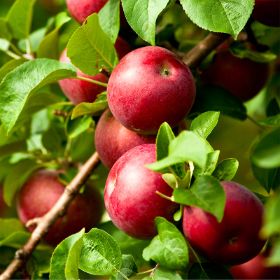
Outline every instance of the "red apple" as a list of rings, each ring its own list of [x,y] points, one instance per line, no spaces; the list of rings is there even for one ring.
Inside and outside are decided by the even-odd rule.
[[[193,77],[188,67],[181,62],[173,53],[164,48],[153,46],[142,47],[127,54],[120,62],[113,71],[108,83],[108,101],[110,109],[115,118],[123,124],[127,128],[140,133],[155,133],[163,122],[167,122],[173,127],[182,120],[190,110],[193,104],[195,97],[195,85]]]
[[[259,232],[262,225],[263,210],[263,206],[260,200],[250,191],[238,183],[224,181],[222,185],[225,191],[226,197],[226,202],[224,216],[220,224],[215,217],[199,208],[195,207],[185,207],[183,218],[183,231],[192,246],[204,255],[210,260],[224,264],[239,264],[248,261],[259,253],[265,242],[259,238]]]
[[[172,189],[165,183],[160,174],[152,171],[144,166],[156,160],[156,148],[155,144],[144,144],[133,148],[119,158],[110,171],[106,183],[104,194],[105,206],[112,221],[119,229],[134,237],[142,239],[147,239],[152,237],[156,234],[156,230],[154,220],[157,216],[161,216],[172,221],[172,216],[177,207],[177,205],[159,196],[156,192],[157,191],[169,196],[172,194]]]
[[[63,193],[65,188],[63,184],[59,181],[57,172],[44,170],[35,173],[23,186],[18,195],[17,206],[17,210],[19,217],[23,224],[24,224],[28,221],[37,217],[41,217],[49,211]],[[84,193],[77,195],[70,205],[64,217],[59,218],[51,228],[45,237],[45,240],[50,244],[55,245],[68,236],[77,232],[83,228],[90,229],[96,225],[100,221],[102,213],[102,201],[101,196],[97,190],[87,187]]]
[[[111,168],[118,158],[133,147],[143,144],[151,143],[155,143],[155,136],[146,136],[140,135],[133,131],[129,130],[123,126],[114,118],[109,110],[106,110],[102,115],[97,125],[95,133],[95,146],[101,160],[104,165]]]
[[[89,82],[73,78],[74,79],[64,79],[59,81],[60,88],[68,98],[73,104],[78,104],[82,102],[94,102],[98,94],[99,94],[107,89],[102,86]],[[102,72],[94,76],[87,75],[78,69],[76,74],[79,76],[84,77],[106,83],[108,79]],[[68,58],[66,52],[66,48],[62,53],[60,57],[60,62],[70,63],[70,59]]]
[[[69,12],[79,23],[83,23],[87,17],[93,13],[98,13],[103,7],[107,2],[109,0],[66,0],[67,8]]]
[[[266,25],[277,27],[280,27],[280,1],[278,0],[255,0],[255,6],[253,12],[253,18],[258,21]]]
[[[269,65],[266,63],[259,63],[251,60],[247,58],[240,58],[235,56],[228,50],[221,49],[223,50],[219,50],[214,58],[213,62],[207,70],[203,74],[203,79],[208,83],[214,85],[219,86],[230,92],[234,96],[238,98],[243,101],[247,101],[257,95],[267,82],[269,75]]]
[[[230,272],[232,275],[234,279],[280,279],[280,266],[272,266],[270,267],[266,265],[266,258],[265,256],[260,254],[255,257],[247,262],[239,265],[233,266],[230,268]]]

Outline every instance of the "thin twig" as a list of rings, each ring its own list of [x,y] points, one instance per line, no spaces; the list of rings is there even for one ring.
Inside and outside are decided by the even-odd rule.
[[[94,153],[89,159],[83,166],[79,172],[67,187],[66,187],[64,192],[56,203],[51,209],[51,210],[42,217],[34,231],[32,232],[31,236],[25,245],[20,249],[16,252],[15,257],[8,267],[6,269],[0,276],[0,280],[11,279],[15,272],[19,270],[25,263],[31,255],[34,250],[41,240],[45,235],[48,231],[52,224],[64,213],[65,213],[69,205],[79,191],[90,175],[93,169],[95,169],[99,162],[99,158],[97,153]]]

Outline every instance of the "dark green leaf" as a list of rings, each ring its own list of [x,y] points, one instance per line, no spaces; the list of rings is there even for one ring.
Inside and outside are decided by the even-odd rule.
[[[50,279],[56,280],[57,279],[79,279],[78,268],[79,260],[82,244],[82,240],[84,233],[84,228],[81,231],[64,239],[55,249],[52,256],[51,260],[50,269]]]
[[[83,117],[75,119],[75,120],[68,119],[66,128],[68,136],[71,138],[74,138],[78,136],[85,131],[90,128],[90,127],[93,123],[93,119],[91,117],[87,116],[83,116]]]
[[[226,159],[220,162],[214,172],[213,175],[215,177],[220,181],[225,180],[229,181],[233,179],[238,169],[239,165],[239,164],[238,160],[233,158],[228,158],[230,159]]]
[[[192,121],[190,129],[191,130],[195,132],[200,136],[206,139],[211,133],[216,126],[218,122],[220,113],[218,112],[214,112],[210,111],[201,114]]]
[[[156,222],[158,233],[156,237],[155,236],[148,247],[144,249],[143,254],[143,258],[148,261],[149,260],[153,260],[159,264],[162,267],[173,270],[184,269],[187,267],[189,260],[188,247],[185,239],[181,232],[176,228],[176,226],[161,217],[157,217]]]
[[[156,140],[157,154],[157,159],[158,161],[165,157],[167,157],[168,153],[168,147],[170,143],[175,137],[174,133],[173,133],[172,129],[169,125],[169,124],[165,122],[160,127],[158,131]]]
[[[85,73],[91,75],[97,74],[101,68],[105,68],[109,72],[111,72],[118,62],[118,57],[113,44],[108,36],[104,32],[101,27],[99,23],[98,14],[94,14],[89,16],[83,25],[76,30],[70,39],[67,46],[67,54],[73,64],[83,71]]]
[[[20,114],[30,95],[44,86],[55,81],[68,77],[72,77],[76,75],[76,71],[71,65],[58,62],[58,61],[47,59],[38,59],[26,62],[19,66],[9,73],[5,77],[0,85],[1,96],[0,105],[0,117],[3,124],[8,132],[10,131],[16,123]]]
[[[94,228],[88,233],[84,235],[82,248],[80,258],[79,268],[84,271],[90,274],[95,275],[110,275],[114,274],[119,271],[120,271],[122,262],[121,251],[116,241],[108,234],[105,231]]]
[[[260,140],[255,146],[253,149],[251,157],[253,163],[257,166],[264,168],[275,168],[280,167],[280,153],[279,155],[280,147],[280,128],[277,128],[264,136]]]
[[[270,117],[269,117],[266,119],[259,121],[258,123],[264,126],[272,126],[270,127],[276,126],[280,126],[280,114],[277,114],[277,115]]]
[[[155,45],[155,37],[156,21],[159,15],[165,8],[170,0],[122,0],[122,6],[127,20],[129,24],[132,28],[142,39],[146,41],[152,45]]]
[[[189,0],[180,0],[180,4],[181,3],[186,13],[192,21],[200,27],[209,31],[227,33],[233,35],[235,38],[244,27],[248,20],[252,12],[254,4],[254,0],[245,0],[241,1],[229,0],[218,0],[220,1],[212,0],[203,1]]]
[[[19,39],[23,39],[28,37],[31,26],[33,11],[33,7],[35,3],[35,0],[16,0],[15,2],[9,11],[8,15],[7,16],[7,20],[9,27],[12,32],[14,38]]]
[[[117,38],[120,26],[120,0],[109,0],[105,5],[99,12],[98,14],[100,25],[105,33],[108,35],[111,40],[112,43],[116,43],[115,42]]]
[[[0,18],[0,38],[6,38],[4,39],[10,40],[11,36],[10,31],[8,28],[8,26],[7,22],[4,18]]]
[[[190,189],[185,189],[181,188],[175,189],[173,193],[174,201],[181,204],[199,207],[205,211],[210,213],[216,217],[220,223],[224,214],[224,210],[226,198],[224,190],[217,179],[211,176],[205,175],[201,176],[197,177],[194,183]]]

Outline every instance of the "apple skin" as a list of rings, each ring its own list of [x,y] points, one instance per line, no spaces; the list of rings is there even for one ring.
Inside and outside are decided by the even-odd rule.
[[[159,196],[156,192],[156,190],[168,196],[172,196],[172,189],[165,183],[160,174],[152,171],[144,166],[156,160],[156,148],[155,144],[143,144],[133,148],[120,157],[109,172],[105,187],[104,196],[105,206],[112,221],[119,229],[136,238],[143,239],[148,239],[156,235],[156,230],[154,220],[157,216],[162,216],[171,221],[174,213],[179,206]]]
[[[41,217],[49,211],[63,193],[65,189],[64,185],[58,180],[58,173],[53,171],[42,170],[33,174],[25,184],[20,191],[17,198],[17,209],[18,215],[22,223],[24,224],[28,221],[37,217]],[[102,198],[98,191],[88,186],[84,193],[77,195],[71,203],[65,215],[57,220],[44,238],[49,244],[56,245],[68,236],[77,232],[83,228],[88,230],[97,225],[101,218],[103,210]],[[35,228],[28,228],[31,231]]]
[[[260,200],[251,192],[243,186],[234,182],[225,181],[221,183],[225,191],[226,197],[226,202],[224,216],[220,224],[215,217],[199,208],[195,207],[185,207],[183,217],[183,231],[192,246],[200,252],[210,260],[216,262],[224,264],[231,264],[231,265],[243,263],[249,260],[258,254],[266,241],[260,239],[259,234],[262,224],[263,211],[263,206]]]
[[[148,46],[134,50],[123,57],[110,76],[108,84],[108,101],[109,107],[114,117],[126,127],[139,133],[148,134],[152,134],[156,132],[162,123],[166,121],[172,126],[178,124],[187,114],[190,110],[194,102],[195,96],[195,86],[194,79],[188,67],[181,62],[173,53],[166,49],[154,46]]]
[[[219,86],[230,92],[234,96],[238,98],[243,101],[247,101],[257,95],[267,82],[269,75],[269,65],[266,63],[259,63],[246,58],[240,58],[235,56],[228,50],[221,49],[223,50],[219,50],[214,58],[213,63],[206,70],[203,74],[202,79],[207,83],[214,85]]]
[[[74,104],[78,104],[82,102],[94,102],[98,94],[99,94],[107,89],[102,86],[98,85],[85,81],[73,78],[74,79],[64,79],[59,81],[60,88],[68,99]],[[77,69],[77,75],[83,77],[89,78],[90,79],[99,81],[105,83],[109,80],[103,73],[98,73],[97,75],[93,76],[88,75]],[[66,48],[62,53],[60,57],[60,61],[66,63],[71,63],[69,58],[67,57]]]
[[[67,8],[72,17],[76,19],[79,23],[83,23],[87,17],[93,13],[98,13],[103,7],[107,2],[109,0],[66,0]]]
[[[109,168],[111,168],[116,161],[121,156],[130,149],[134,147],[142,144],[155,143],[155,136],[146,136],[140,135],[133,131],[129,130],[119,123],[113,116],[109,110],[106,110],[102,115],[97,124],[95,134],[95,146],[101,160],[103,164]]]
[[[266,260],[265,256],[260,254],[255,257],[247,262],[236,266],[232,266],[229,270],[232,275],[234,279],[280,279],[280,266],[272,266],[270,267],[265,265]]]
[[[280,1],[278,0],[255,0],[255,6],[253,12],[253,18],[258,21],[266,25],[276,27],[280,27]]]

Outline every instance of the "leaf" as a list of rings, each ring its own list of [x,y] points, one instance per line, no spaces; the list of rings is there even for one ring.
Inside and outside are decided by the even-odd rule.
[[[103,30],[110,39],[112,43],[116,43],[115,42],[117,38],[120,26],[120,0],[109,0],[105,5],[99,12],[98,14],[100,25]]]
[[[241,31],[244,27],[248,20],[252,12],[254,4],[254,0],[245,0],[241,1],[231,0],[204,0],[200,1],[192,0],[179,0],[189,18],[197,25],[202,28],[210,31],[226,33],[230,34],[236,38]]]
[[[66,127],[67,133],[70,139],[72,139],[78,136],[85,131],[90,128],[90,126],[94,123],[92,118],[88,116],[83,116],[83,117],[72,120],[69,118],[67,122]]]
[[[70,59],[72,63],[85,73],[90,75],[94,75],[98,73],[101,68],[107,69],[105,71],[111,72],[118,62],[118,57],[113,44],[108,36],[104,32],[100,26],[97,13],[89,16],[82,26],[77,29],[73,34],[70,39],[67,46],[67,55]]]
[[[257,166],[264,168],[275,168],[280,167],[280,157],[279,153],[280,149],[280,128],[277,128],[264,136],[260,140],[255,146],[253,149],[251,157],[253,163]]]
[[[220,114],[221,113],[217,112],[210,111],[201,114],[192,121],[190,128],[190,130],[195,132],[200,136],[206,139],[211,133],[216,126],[218,122]]]
[[[208,153],[213,151],[213,149],[209,143],[203,138],[199,136],[195,133],[190,131],[184,131],[179,134],[179,136],[172,140],[169,146],[168,156],[154,163],[147,165],[147,167],[153,170],[158,171],[175,164],[188,161],[192,161],[196,163],[199,167],[204,168],[206,164],[207,156]]]
[[[135,263],[135,261],[132,255],[122,255],[122,265],[120,271],[118,272],[116,276],[111,277],[111,280],[126,280],[137,272],[137,267]]]
[[[245,120],[247,117],[246,107],[244,105],[239,99],[231,95],[230,93],[223,89],[212,85],[206,85],[208,86],[198,87],[197,91],[197,95],[195,103],[192,109],[192,113],[200,113],[208,111],[220,111],[221,113],[238,119]]]
[[[6,177],[4,183],[4,199],[7,204],[7,205],[11,206],[13,201],[13,199],[16,193],[19,189],[33,172],[41,166],[37,164],[37,163],[30,159],[25,159],[10,167],[9,172]],[[17,174],[17,176],[14,175]]]
[[[182,277],[176,272],[169,270],[159,267],[161,268],[157,268],[152,274],[152,275],[146,278],[143,279],[147,280],[182,280]]]
[[[148,261],[153,260],[159,264],[162,267],[173,270],[186,269],[189,261],[188,248],[186,241],[184,237],[180,231],[176,227],[176,226],[161,217],[157,217],[155,221],[156,221],[157,231],[158,229],[158,236],[154,237],[149,246],[144,249],[143,254],[143,258]]]
[[[257,122],[261,125],[270,127],[279,126],[280,126],[280,114],[277,114],[277,115],[270,117],[267,118],[263,120]]]
[[[216,167],[220,153],[219,149],[218,151],[217,149],[216,151],[208,153],[207,156],[206,164],[204,169],[197,167],[196,167],[194,171],[195,177],[199,176],[200,175],[211,175],[214,171]]]
[[[31,234],[29,232],[23,231],[16,231],[12,233],[4,239],[0,241],[0,246],[5,246],[15,248],[17,249],[21,247],[25,244],[26,244],[27,240],[29,239]]]
[[[173,193],[174,201],[178,203],[191,206],[195,206],[200,208],[207,212],[212,213],[210,214],[214,215],[220,223],[223,217],[226,198],[224,190],[217,179],[211,176],[206,175],[198,176],[190,189],[185,189],[181,188],[175,189]]]
[[[274,241],[273,248],[272,248],[270,256],[267,259],[267,264],[270,266],[278,266],[279,268],[280,264],[280,240],[279,237],[277,241]]]
[[[82,239],[85,231],[83,228],[81,231],[68,237],[61,242],[55,249],[52,256],[50,266],[50,279],[79,279],[78,268],[80,253],[82,245]]]
[[[7,74],[0,85],[1,98],[0,101],[0,118],[6,130],[10,132],[16,123],[20,114],[30,95],[44,86],[48,84],[63,78],[72,77],[76,75],[76,71],[71,65],[62,63],[55,60],[45,59],[38,59],[26,62],[16,68]]]
[[[213,175],[215,177],[220,181],[224,180],[229,181],[233,179],[236,174],[237,170],[238,170],[239,164],[238,160],[234,158],[229,158],[220,162],[214,172]]]
[[[146,41],[152,45],[155,45],[155,37],[156,21],[159,15],[165,8],[170,0],[122,0],[122,5],[126,19],[129,24],[132,28],[142,39]]]
[[[10,40],[11,38],[10,30],[8,29],[8,25],[7,21],[3,18],[0,18],[0,38],[4,38],[5,39]]]
[[[14,232],[19,231],[24,231],[24,228],[22,224],[19,220],[14,218],[4,219],[0,218],[0,239],[1,241],[10,235]]]
[[[11,71],[17,67],[27,61],[25,60],[27,59],[20,58],[22,59],[17,59],[11,60],[9,61],[0,68],[0,83],[1,83],[4,77]]]
[[[108,234],[104,231],[99,229],[94,228],[90,232],[85,234],[83,238],[83,244],[81,252],[80,259],[79,268],[85,272],[94,275],[111,275],[115,273],[120,270],[122,262],[121,251],[116,241]]]
[[[168,155],[168,147],[171,141],[171,140],[175,139],[175,136],[171,128],[168,123],[164,122],[160,127],[158,131],[156,140],[157,154],[157,160],[161,160],[162,159]]]
[[[10,9],[7,18],[8,25],[13,35],[13,38],[19,39],[23,39],[28,37],[30,31],[32,19],[33,9],[36,0],[16,0],[13,5]]]

